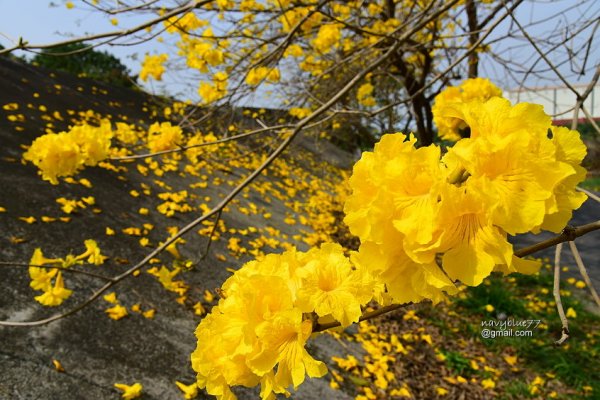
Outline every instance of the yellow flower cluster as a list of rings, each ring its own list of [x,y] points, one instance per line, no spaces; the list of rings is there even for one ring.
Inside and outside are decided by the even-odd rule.
[[[302,119],[306,117],[311,114],[312,111],[308,108],[300,108],[294,107],[289,110],[290,115],[299,119]]]
[[[326,53],[330,52],[333,48],[338,46],[341,39],[341,24],[334,23],[336,24],[325,24],[320,27],[316,37],[313,41],[312,44],[317,51],[321,53]]]
[[[258,67],[250,70],[247,75],[245,80],[248,85],[254,86],[259,84],[265,81],[272,83],[277,83],[280,79],[280,74],[279,69],[275,68],[262,67]]]
[[[458,292],[457,283],[476,286],[494,271],[532,273],[538,270],[540,264],[516,257],[507,236],[543,230],[560,231],[587,197],[574,189],[585,177],[586,172],[580,165],[587,151],[577,132],[561,127],[554,127],[541,106],[524,103],[512,106],[509,101],[497,96],[498,90],[487,81],[476,79],[463,83],[455,100],[437,103],[436,117],[452,122],[455,129],[469,129],[469,137],[460,140],[443,155],[439,146],[415,148],[416,138],[399,133],[384,135],[373,151],[364,153],[354,167],[349,183],[352,193],[345,201],[345,223],[360,240],[360,247],[347,258],[340,245],[328,243],[307,252],[291,250],[279,255],[272,254],[246,264],[223,284],[219,303],[197,328],[198,347],[192,355],[192,365],[197,374],[197,386],[222,399],[235,399],[231,386],[261,386],[262,399],[273,399],[278,394],[288,395],[291,387],[295,388],[308,377],[323,376],[326,367],[307,353],[305,345],[317,323],[337,321],[343,327],[358,321],[365,305],[373,299],[383,305],[429,300],[436,302]],[[371,97],[372,88],[365,82],[356,93],[359,100]],[[238,238],[231,238],[228,247],[235,253],[247,252]],[[310,109],[292,108],[289,115],[304,119]],[[387,369],[382,363],[375,374],[383,385]],[[404,396],[403,388],[398,388],[395,395]],[[483,384],[491,389],[492,381]]]
[[[214,142],[218,140],[216,136],[211,132],[204,135],[200,132],[196,132],[196,134],[189,138],[186,145],[188,148],[185,152],[186,157],[190,160],[193,165],[198,164],[200,156],[205,152],[205,148],[199,145],[206,143]]]
[[[450,86],[437,95],[432,109],[433,115],[433,120],[437,127],[439,137],[447,140],[456,141],[461,139],[460,131],[468,128],[461,119],[453,117],[449,115],[442,115],[441,110],[451,104],[460,104],[467,103],[472,101],[482,103],[493,97],[502,97],[502,91],[487,79],[483,78],[473,78],[465,81],[460,85],[456,87]]]
[[[183,36],[180,42],[177,44],[180,49],[180,53],[186,55],[187,65],[191,68],[196,69],[203,73],[207,73],[209,71],[208,66],[217,66],[223,64],[225,59],[225,56],[222,50],[215,46],[214,40],[208,40],[204,38],[211,38],[213,35],[211,28],[209,28],[202,34],[203,38],[194,38]]]
[[[40,248],[35,249],[30,261],[29,274],[31,279],[30,286],[33,289],[44,293],[34,297],[41,304],[47,306],[58,306],[72,294],[71,290],[65,288],[62,273],[58,268],[44,268],[43,265],[47,265],[64,269],[77,264],[82,264],[84,260],[91,264],[98,265],[102,264],[107,257],[101,255],[100,250],[97,244],[94,240],[86,240],[84,243],[86,250],[78,256],[68,255],[64,258],[52,259],[45,258]]]
[[[314,12],[314,7],[291,7],[280,16],[279,20],[282,25],[282,31],[286,33],[290,32],[301,20],[305,19],[301,26],[301,31],[308,32],[320,24],[323,18],[322,14],[318,12]],[[279,9],[284,6],[278,2],[274,5]]]
[[[24,160],[31,162],[39,168],[43,179],[53,184],[58,184],[58,177],[65,176],[70,176],[76,173],[85,166],[94,166],[108,157],[113,134],[110,121],[105,119],[100,121],[100,125],[96,126],[85,124],[72,127],[68,132],[49,133],[35,139],[28,150],[23,156]]]
[[[198,92],[199,96],[204,100],[204,104],[209,104],[217,101],[224,97],[227,93],[228,78],[228,74],[222,71],[214,74],[213,79],[214,83],[212,84],[206,82],[202,82],[199,87]]]
[[[174,149],[183,144],[183,136],[181,127],[177,126],[173,126],[170,122],[164,122],[160,123],[156,122],[149,127],[147,145],[151,152],[156,152]]]
[[[362,306],[371,300],[375,282],[369,274],[354,270],[339,245],[328,243],[304,253],[293,250],[280,254],[269,254],[261,260],[248,262],[222,285],[222,297],[219,303],[197,328],[198,347],[191,356],[193,369],[198,373],[198,386],[220,399],[236,399],[229,387],[236,385],[251,386],[261,385],[261,399],[275,399],[275,393],[287,394],[291,385],[295,388],[303,382],[307,373],[309,377],[321,377],[327,372],[326,366],[309,355],[304,346],[312,332],[313,320],[337,320],[344,326],[358,321]]]
[[[352,233],[361,239],[361,247],[353,259],[359,270],[364,269],[378,277],[386,286],[387,291],[378,295],[378,301],[401,303],[425,299],[440,300],[444,292],[455,293],[455,280],[468,285],[478,285],[493,271],[532,273],[539,268],[538,263],[516,258],[506,236],[546,229],[559,232],[569,219],[573,210],[581,205],[587,196],[575,191],[575,185],[585,178],[585,171],[579,166],[586,151],[578,133],[564,128],[551,127],[551,120],[539,105],[523,104],[512,106],[508,100],[495,97],[485,102],[452,103],[440,111],[442,117],[452,116],[470,129],[471,138],[459,140],[442,158],[439,146],[415,148],[415,139],[401,134],[384,135],[372,152],[366,152],[355,166],[350,182],[353,192],[345,204],[346,221]]]
[[[370,107],[375,105],[376,103],[375,99],[372,95],[374,87],[371,83],[365,83],[358,88],[357,92],[356,97],[359,103],[365,106]]]
[[[162,75],[165,71],[164,63],[168,60],[168,54],[161,54],[159,55],[146,55],[142,63],[142,68],[140,72],[140,78],[143,81],[147,81],[148,77],[151,77],[155,79],[160,81],[162,79]]]
[[[208,22],[203,20],[198,19],[196,15],[192,12],[188,12],[181,16],[175,16],[168,19],[163,22],[167,32],[171,34],[173,33],[180,32],[186,34],[192,31],[204,26],[208,24]]]
[[[136,144],[139,139],[138,133],[134,124],[128,124],[121,122],[116,122],[115,137],[120,141],[125,144]]]

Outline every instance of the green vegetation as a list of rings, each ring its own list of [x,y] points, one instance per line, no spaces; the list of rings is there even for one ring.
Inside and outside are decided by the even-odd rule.
[[[580,184],[580,186],[589,190],[600,191],[600,176],[595,176],[597,177],[590,177],[588,178]]]
[[[46,49],[32,59],[32,63],[46,68],[63,71],[73,74],[79,77],[86,77],[106,82],[114,85],[126,87],[131,87],[135,84],[136,77],[132,77],[127,67],[116,57],[104,51],[100,51],[90,48],[88,44],[78,43],[76,44],[69,44]]]
[[[580,133],[583,138],[594,138],[598,137],[598,134],[590,122],[579,123],[577,129]]]
[[[578,298],[589,296],[582,282],[572,278],[562,282],[561,288],[563,307],[569,317],[570,337],[566,343],[558,347],[553,344],[560,334],[561,324],[556,308],[552,292],[553,277],[547,267],[538,274],[531,276],[516,274],[509,278],[494,276],[478,287],[467,289],[464,294],[455,300],[451,306],[461,318],[460,332],[469,332],[473,339],[483,342],[486,347],[499,354],[509,347],[526,366],[537,373],[541,378],[537,392],[532,393],[532,384],[527,384],[521,380],[508,380],[500,398],[534,398],[540,394],[548,396],[555,391],[557,398],[596,398],[600,393],[600,317],[586,310]],[[535,329],[536,322],[529,328],[512,328],[533,330],[533,337],[497,337],[493,339],[481,339],[481,320],[499,320],[502,313],[507,318],[517,321],[528,320],[541,321]],[[459,370],[466,365],[460,362],[461,358],[449,353],[446,360],[450,368]],[[489,313],[484,310],[487,305],[491,305],[495,311]]]

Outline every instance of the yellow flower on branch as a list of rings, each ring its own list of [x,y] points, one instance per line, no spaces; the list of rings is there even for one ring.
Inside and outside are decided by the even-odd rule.
[[[446,185],[441,193],[440,209],[438,218],[441,229],[439,235],[439,247],[436,251],[443,253],[442,264],[445,272],[454,280],[459,280],[468,285],[477,286],[490,274],[496,265],[511,264],[513,251],[512,246],[507,242],[505,232],[491,224],[489,209],[494,205],[477,191],[473,191],[466,188],[459,188],[453,185]]]
[[[179,32],[183,34],[195,30],[208,24],[208,22],[203,20],[198,19],[193,12],[189,12],[179,16],[174,16],[164,21],[164,24],[168,33],[174,33]]]
[[[290,386],[297,387],[304,381],[306,373],[312,377],[319,377],[325,375],[327,371],[325,364],[312,358],[304,348],[306,341],[311,333],[312,321],[302,321],[302,311],[294,308],[277,314],[272,320],[262,323],[255,328],[260,350],[248,360],[248,364],[252,370],[262,375],[272,372],[273,368],[277,365],[277,371],[272,379],[277,387],[283,389]]]
[[[581,165],[582,162],[588,150],[580,137],[579,132],[563,127],[551,127],[552,141],[556,149],[555,153],[557,161],[565,163],[574,168],[574,173],[561,180],[555,187],[553,195],[547,202],[547,211],[540,228],[551,231],[556,233],[560,232],[572,217],[572,211],[579,208],[587,198],[586,194],[575,190],[576,186],[586,179],[587,171]]]
[[[290,386],[296,387],[304,381],[306,375],[313,377],[323,376],[327,371],[324,364],[312,358],[305,349],[305,344],[312,331],[313,321],[320,316],[335,318],[345,325],[357,320],[361,312],[361,307],[371,300],[376,283],[368,274],[352,269],[340,246],[336,244],[325,244],[320,248],[303,253],[292,249],[280,254],[270,254],[258,261],[251,261],[238,270],[223,284],[219,303],[197,328],[198,347],[192,355],[192,365],[198,376],[198,386],[221,398],[234,398],[230,390],[231,386],[239,385],[250,386],[261,385],[261,399],[271,398],[274,393],[287,394]]]
[[[375,105],[375,99],[372,95],[373,89],[374,91],[374,86],[370,83],[365,83],[358,88],[357,92],[356,97],[359,103],[367,107]]]
[[[454,146],[444,159],[450,163],[455,163],[454,157],[470,176],[465,183],[467,187],[488,196],[495,205],[490,211],[493,224],[513,235],[538,230],[542,224],[546,214],[555,211],[557,206],[554,197],[554,193],[559,183],[577,172],[571,164],[557,159],[556,154],[556,145],[547,137],[551,119],[543,111],[541,106],[524,103],[513,106],[506,99],[494,98],[484,103],[467,103],[460,106],[447,107],[452,113],[463,120],[471,129],[471,137],[460,141]]]
[[[224,97],[227,93],[228,76],[226,72],[217,72],[213,77],[214,84],[202,82],[198,90],[198,93],[203,100],[205,104],[209,104],[217,101]]]
[[[387,286],[387,293],[379,293],[377,299],[381,302],[393,301],[401,303],[421,300],[426,298],[438,301],[442,299],[444,291],[453,292],[457,289],[435,263],[435,254],[439,244],[436,216],[440,206],[438,200],[441,188],[446,184],[446,172],[439,160],[440,150],[436,147],[414,149],[414,137],[408,138],[402,134],[384,135],[372,152],[364,152],[360,161],[355,164],[350,183],[353,193],[347,198],[344,208],[346,215],[345,220],[351,231],[361,239],[361,245],[357,254],[353,255],[356,268],[366,270]]]
[[[182,129],[178,126],[174,126],[169,122],[164,122],[160,123],[156,122],[149,126],[147,144],[151,152],[156,152],[174,149],[183,144],[183,136]]]
[[[140,72],[140,78],[143,81],[147,81],[149,77],[151,77],[157,80],[162,80],[162,75],[165,71],[164,63],[168,60],[168,54],[161,54],[159,55],[146,55],[142,63],[142,68]]]
[[[338,46],[341,39],[341,24],[336,23],[332,24],[325,24],[320,27],[316,37],[312,43],[314,47],[318,52],[322,53],[326,53],[330,52],[333,48]]]
[[[458,141],[442,158],[437,146],[414,149],[414,139],[407,140],[403,134],[384,135],[372,152],[365,152],[354,168],[350,183],[353,192],[345,203],[346,221],[351,231],[361,239],[360,251],[352,257],[358,269],[365,269],[386,284],[386,292],[376,293],[378,301],[410,302],[424,299],[439,300],[444,292],[454,293],[453,281],[460,281],[468,285],[478,285],[493,271],[533,273],[539,268],[539,263],[515,257],[506,235],[538,231],[543,228],[560,231],[574,210],[586,197],[575,192],[575,185],[585,177],[579,164],[585,154],[585,149],[576,132],[555,127],[549,136],[550,120],[538,105],[524,104],[513,106],[506,100],[495,97],[483,103],[474,101],[449,105],[443,111],[470,128],[472,137]]]
[[[310,261],[298,273],[302,280],[302,285],[297,294],[298,298],[297,302],[300,309],[306,312],[315,312],[319,317],[331,316],[345,327],[358,320],[361,315],[361,305],[368,303],[372,299],[374,282],[369,276],[363,276],[353,271],[349,260],[344,256],[342,247],[337,244],[330,243],[322,245],[321,249],[313,249],[304,256]]]
[[[247,75],[245,81],[248,85],[256,86],[264,81],[272,83],[276,83],[280,80],[280,76],[279,69],[276,68],[260,67],[249,70]]]
[[[452,141],[457,141],[461,139],[460,131],[465,129],[466,126],[461,119],[443,113],[444,108],[453,104],[462,104],[472,102],[479,104],[493,97],[502,97],[502,91],[487,79],[483,78],[473,78],[465,81],[457,87],[449,86],[436,96],[432,107],[433,121],[438,129],[438,135],[440,138]]]

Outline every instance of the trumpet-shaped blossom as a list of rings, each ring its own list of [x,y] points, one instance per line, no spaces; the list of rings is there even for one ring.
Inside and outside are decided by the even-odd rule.
[[[450,86],[445,89],[436,96],[434,104],[432,107],[433,117],[433,121],[438,129],[438,135],[440,138],[452,141],[457,141],[461,139],[460,131],[468,127],[461,119],[440,112],[447,106],[452,105],[469,103],[480,104],[494,97],[502,97],[502,91],[487,79],[483,78],[476,78],[466,80],[460,85],[456,87]]]
[[[325,244],[320,248],[304,253],[293,249],[279,255],[271,254],[258,261],[252,261],[246,264],[223,284],[219,303],[197,328],[198,347],[192,355],[192,366],[198,374],[198,386],[221,399],[234,399],[231,386],[239,385],[248,386],[261,385],[261,399],[272,399],[276,393],[287,394],[290,387],[296,388],[307,377],[322,377],[327,371],[325,364],[312,358],[304,347],[312,332],[314,321],[323,316],[334,318],[344,325],[357,321],[361,313],[361,306],[371,300],[375,284],[371,276],[352,269],[340,246],[336,244]]]
[[[43,305],[48,306],[58,306],[72,294],[72,291],[64,287],[64,282],[60,270],[56,275],[54,286],[45,289],[43,294],[35,297],[36,300]]]
[[[355,166],[350,182],[353,192],[345,204],[346,222],[352,232],[361,239],[361,245],[354,259],[357,267],[367,269],[386,285],[386,290],[377,296],[382,301],[408,302],[424,299],[439,299],[442,292],[453,293],[452,281],[460,281],[469,285],[477,285],[494,270],[531,273],[538,269],[540,264],[517,259],[506,236],[546,229],[557,231],[563,228],[571,214],[585,200],[585,196],[574,191],[575,185],[584,178],[584,171],[579,165],[585,154],[585,148],[577,133],[564,128],[551,128],[550,119],[539,106],[525,103],[513,106],[505,99],[495,97],[485,101],[456,102],[439,109],[443,117],[452,117],[471,130],[471,137],[460,140],[442,157],[437,146],[415,149],[413,140],[401,134],[384,135],[372,153],[367,151]]]

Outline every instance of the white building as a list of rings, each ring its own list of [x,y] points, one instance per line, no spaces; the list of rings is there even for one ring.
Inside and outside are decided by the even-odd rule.
[[[514,104],[518,102],[528,102],[543,105],[545,112],[551,116],[555,122],[564,122],[572,120],[574,107],[576,103],[576,96],[570,89],[565,86],[555,87],[525,88],[505,91],[505,96]],[[600,119],[600,85],[596,85],[584,103],[584,106],[596,121]],[[571,85],[581,94],[586,90],[587,85]],[[585,114],[580,110],[578,115],[580,120],[585,119]]]

